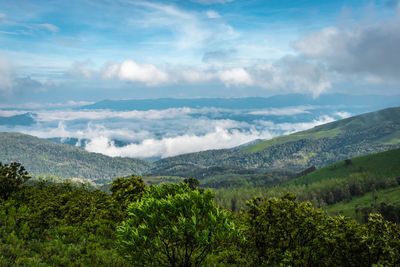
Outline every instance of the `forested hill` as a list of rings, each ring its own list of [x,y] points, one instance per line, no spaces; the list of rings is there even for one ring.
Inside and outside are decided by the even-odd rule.
[[[238,149],[213,150],[176,156],[156,162],[153,172],[161,173],[165,170],[179,169],[179,166],[192,163],[202,167],[215,166],[235,166],[247,168],[284,169],[298,172],[311,166],[320,167],[342,160],[367,154],[379,152],[400,147],[400,107],[396,107],[356,116],[315,127],[309,130],[260,142],[250,146]]]
[[[0,162],[4,163],[17,162],[21,163],[27,170],[30,174],[52,174],[61,177],[77,177],[91,179],[100,182],[108,181],[117,177],[126,176],[134,173],[140,175],[150,168],[150,164],[142,160],[127,158],[109,157],[101,154],[88,152],[81,148],[55,143],[28,135],[17,133],[0,133]]]

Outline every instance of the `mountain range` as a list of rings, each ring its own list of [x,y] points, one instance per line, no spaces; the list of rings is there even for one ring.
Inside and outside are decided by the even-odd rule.
[[[336,93],[338,94],[325,94],[315,98],[309,95],[299,94],[276,95],[269,97],[256,97],[234,98],[192,98],[188,99],[170,98],[148,99],[120,100],[105,100],[97,102],[93,104],[78,107],[78,109],[106,109],[119,111],[128,110],[159,110],[171,108],[180,108],[184,107],[191,108],[210,108],[243,109],[275,108],[306,105],[327,106],[342,106],[358,108],[362,109],[368,107],[372,107],[378,109],[390,106],[397,106],[400,101],[400,95],[389,96],[379,95],[350,95]]]
[[[162,159],[152,163],[142,160],[129,158],[111,157],[96,153],[90,153],[81,148],[69,145],[61,144],[18,133],[0,133],[0,161],[4,163],[15,161],[22,163],[30,173],[35,174],[47,173],[62,177],[77,177],[89,179],[99,182],[105,182],[117,177],[129,175],[133,173],[138,175],[194,177],[198,179],[210,182],[217,176],[224,179],[231,179],[236,176],[263,177],[259,175],[275,173],[280,177],[287,179],[312,166],[319,168],[338,161],[362,155],[384,151],[400,147],[400,106],[360,115],[318,126],[308,130],[263,141],[252,142],[246,145],[230,149],[212,150],[188,154]]]

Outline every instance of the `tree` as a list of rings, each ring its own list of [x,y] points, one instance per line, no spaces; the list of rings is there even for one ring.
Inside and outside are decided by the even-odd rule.
[[[244,215],[245,230],[244,232],[246,241],[243,245],[244,255],[248,257],[249,266],[278,266],[283,263],[286,266],[315,266],[319,265],[322,257],[318,248],[321,238],[321,226],[324,225],[326,218],[322,211],[313,209],[311,203],[298,203],[294,195],[288,193],[279,199],[275,198],[266,199],[256,198],[247,203],[247,209]]]
[[[141,177],[139,177],[132,175],[128,178],[118,178],[113,181],[110,189],[111,195],[116,201],[120,203],[123,208],[125,208],[131,203],[136,201],[140,199],[145,189],[145,185]]]
[[[6,200],[9,197],[18,190],[21,185],[31,178],[28,173],[25,169],[20,163],[13,162],[9,165],[7,164],[3,165],[0,161],[0,197]]]
[[[140,201],[131,204],[128,208],[128,218],[117,231],[119,235],[121,250],[124,256],[135,265],[140,266],[156,265],[161,266],[199,266],[211,252],[217,249],[235,233],[235,226],[229,213],[216,207],[213,198],[213,193],[209,190],[202,192],[190,189],[188,183],[181,183],[149,187]]]

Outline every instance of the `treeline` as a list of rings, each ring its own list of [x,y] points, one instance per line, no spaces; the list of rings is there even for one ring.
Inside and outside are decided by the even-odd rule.
[[[286,194],[279,198],[253,198],[241,213],[233,213],[216,205],[212,191],[199,188],[197,179],[189,179],[184,182],[159,186],[146,186],[140,177],[119,178],[113,181],[109,194],[82,186],[74,186],[70,184],[49,184],[44,181],[26,185],[30,177],[21,165],[14,163],[0,166],[0,266],[28,265],[55,266],[255,266],[368,266],[375,264],[397,267],[400,263],[400,234],[398,225],[384,220],[380,214],[370,214],[365,225],[341,216],[332,217],[315,208],[308,202],[299,203],[293,194]]]
[[[351,200],[353,197],[360,196],[372,191],[394,187],[400,185],[400,177],[380,177],[370,173],[354,173],[345,179],[341,178],[334,178],[318,181],[308,184],[295,184],[297,183],[281,184],[270,187],[252,187],[230,188],[222,188],[215,190],[217,204],[226,208],[230,208],[233,200],[239,209],[245,206],[246,201],[250,200],[253,196],[276,197],[282,197],[286,192],[290,192],[296,195],[298,200],[302,202],[308,201],[312,203],[314,207],[323,208],[328,205],[331,205],[346,200]]]

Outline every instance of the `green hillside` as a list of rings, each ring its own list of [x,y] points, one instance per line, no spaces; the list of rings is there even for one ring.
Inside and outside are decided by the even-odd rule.
[[[349,217],[353,218],[357,218],[356,210],[372,206],[371,205],[379,206],[382,202],[388,205],[400,206],[400,186],[395,187],[379,190],[376,193],[371,192],[367,193],[362,196],[356,197],[349,201],[342,201],[332,205],[327,206],[323,209],[329,214],[332,215],[336,215],[340,214]],[[374,193],[376,196],[374,198]]]
[[[316,207],[320,207],[328,210],[333,213],[341,213],[353,216],[355,211],[348,211],[353,209],[359,198],[363,201],[367,200],[366,206],[371,206],[372,202],[368,194],[374,191],[377,191],[381,199],[386,199],[385,193],[390,194],[390,200],[387,204],[396,203],[400,204],[400,195],[397,190],[393,191],[388,189],[400,187],[400,148],[341,161],[306,174],[306,175],[272,186],[266,187],[245,187],[234,189],[222,188],[215,190],[217,203],[222,206],[229,208],[231,200],[235,198],[238,207],[243,207],[245,202],[257,195],[268,197],[280,197],[289,192],[294,193],[300,201],[310,201]],[[356,200],[355,204],[351,202]],[[336,208],[330,208],[335,205]]]
[[[140,175],[150,168],[150,164],[141,160],[128,158],[110,157],[96,153],[90,153],[81,148],[56,143],[20,133],[0,133],[0,162],[9,163],[14,161],[22,164],[30,174],[51,174],[60,177],[70,178],[76,177],[94,180],[98,182],[103,182],[118,177],[130,175],[133,173]]]
[[[395,149],[389,151],[363,156],[336,163],[322,168],[296,179],[288,182],[287,184],[298,184],[296,185],[304,184],[309,185],[313,183],[335,178],[347,179],[355,174],[360,174],[366,176],[371,175],[377,177],[384,177],[388,178],[393,177],[393,178],[400,177],[400,149]]]
[[[355,132],[360,132],[360,134],[365,135],[364,132],[369,132],[373,129],[380,127],[384,129],[392,128],[400,123],[400,108],[391,108],[383,110],[364,114],[326,124],[318,126],[308,130],[290,135],[276,138],[258,143],[243,149],[244,152],[257,152],[272,146],[300,140],[303,139],[308,139],[315,140],[323,138],[334,138],[343,135],[351,135]],[[394,127],[398,131],[390,132],[386,131],[382,132],[382,136],[374,136],[374,142],[380,144],[400,144],[399,131],[398,127]]]
[[[400,107],[396,107],[365,114],[341,120],[315,127],[309,130],[260,142],[240,149],[232,149],[212,150],[176,156],[155,162],[155,168],[149,172],[161,173],[167,170],[171,170],[171,166],[194,164],[198,167],[223,166],[235,166],[243,168],[260,169],[283,169],[295,172],[299,172],[311,166],[319,168],[349,158],[400,148]],[[169,172],[170,176],[178,173]]]

